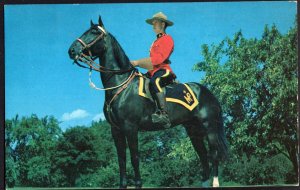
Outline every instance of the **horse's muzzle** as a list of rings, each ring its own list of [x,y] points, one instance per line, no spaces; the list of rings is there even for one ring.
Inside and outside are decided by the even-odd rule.
[[[72,45],[70,47],[68,51],[69,56],[71,59],[76,61],[79,58],[81,54],[83,49],[81,48],[83,48],[81,44],[77,41],[74,41]]]
[[[76,61],[79,57],[80,52],[76,52],[74,48],[70,48],[68,52],[69,56],[71,59]]]

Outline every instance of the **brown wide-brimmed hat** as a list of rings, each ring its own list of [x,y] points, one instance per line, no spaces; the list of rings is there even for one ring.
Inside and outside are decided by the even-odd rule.
[[[152,24],[153,20],[157,20],[156,19],[164,22],[168,25],[166,26],[172,26],[174,23],[172,21],[168,20],[166,15],[164,13],[160,12],[159,12],[155,14],[154,14],[152,18],[146,20],[147,23],[151,25],[154,25]]]

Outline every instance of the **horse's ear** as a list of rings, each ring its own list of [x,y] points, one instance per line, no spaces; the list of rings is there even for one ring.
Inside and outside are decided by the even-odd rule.
[[[99,16],[98,22],[99,26],[100,26],[104,28],[104,24],[103,24],[100,14]]]
[[[95,25],[94,24],[92,20],[90,22],[91,26]]]

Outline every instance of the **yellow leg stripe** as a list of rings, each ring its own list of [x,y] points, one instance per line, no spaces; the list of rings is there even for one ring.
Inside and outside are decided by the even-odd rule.
[[[160,80],[160,78],[165,77],[167,77],[170,73],[170,71],[168,70],[166,70],[166,73],[162,76],[158,78],[157,78],[155,82],[157,87],[160,92],[163,92],[159,84]]]
[[[157,78],[155,82],[157,87],[160,93],[161,91],[162,93],[162,90],[159,84],[160,80],[160,78]]]
[[[140,79],[139,84],[139,94],[142,96],[147,98],[147,93],[146,95],[143,91],[144,83],[144,78],[143,77],[139,77],[139,81]]]
[[[170,73],[169,69],[168,71],[167,69],[166,72],[162,77],[167,77]]]

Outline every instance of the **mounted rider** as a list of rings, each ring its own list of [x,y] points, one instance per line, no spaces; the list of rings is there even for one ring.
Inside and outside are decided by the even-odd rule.
[[[147,75],[150,79],[150,88],[151,94],[156,103],[157,108],[154,114],[152,114],[152,121],[161,125],[165,128],[169,128],[171,125],[167,112],[166,101],[164,93],[161,89],[175,79],[176,77],[170,66],[170,62],[169,58],[173,52],[174,46],[174,42],[171,36],[166,33],[166,28],[173,25],[173,22],[167,19],[167,17],[163,12],[159,12],[154,14],[152,18],[146,20],[146,23],[153,25],[153,29],[155,33],[157,38],[152,44],[150,50],[150,57],[145,58],[133,61],[130,62],[134,66],[138,66],[144,68],[148,70]]]

